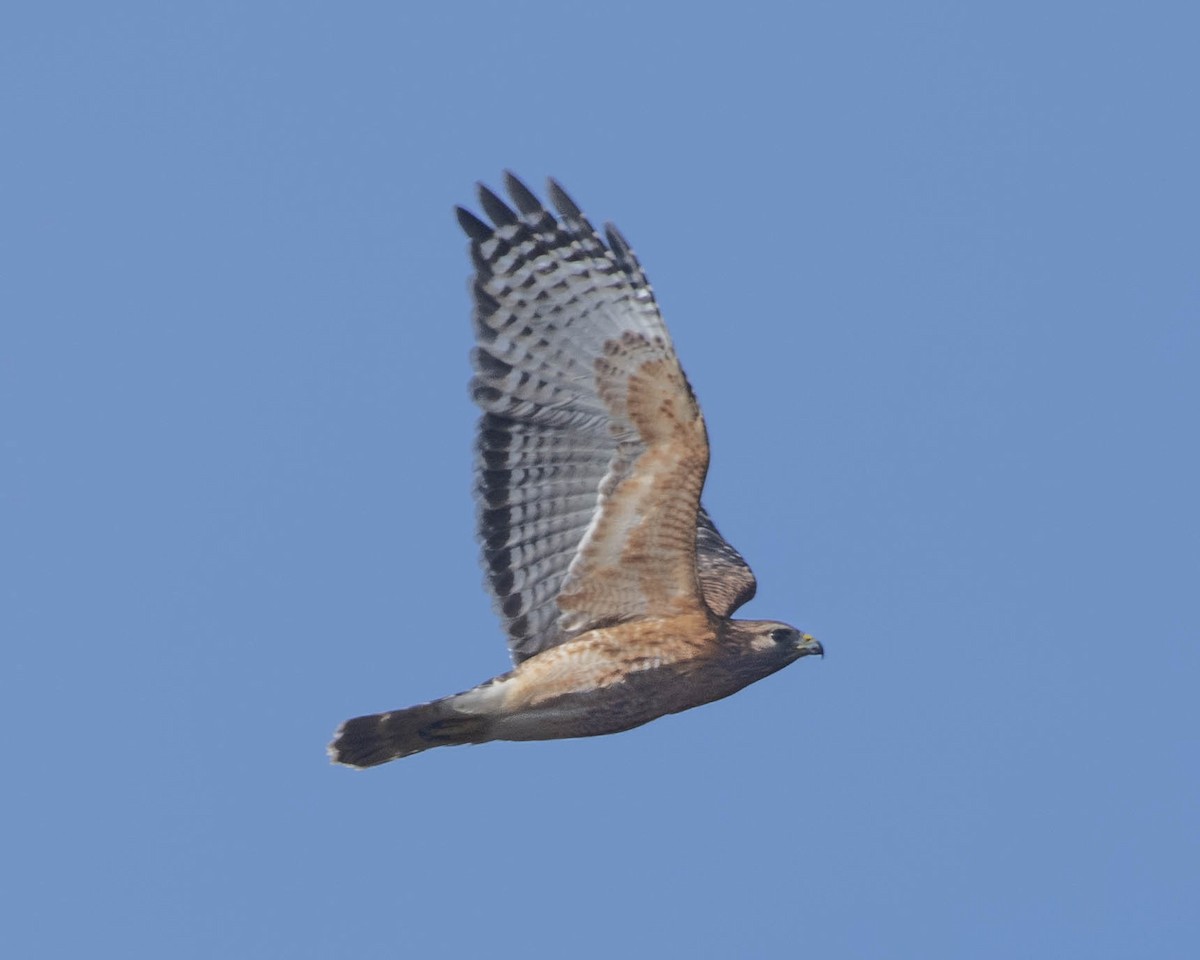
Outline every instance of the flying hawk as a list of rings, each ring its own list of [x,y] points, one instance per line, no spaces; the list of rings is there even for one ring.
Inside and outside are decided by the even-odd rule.
[[[556,181],[547,185],[556,217],[512,174],[504,180],[515,211],[481,184],[478,199],[491,224],[458,207],[475,268],[472,396],[482,411],[476,437],[477,530],[490,590],[507,633],[514,669],[469,690],[422,705],[347,720],[328,749],[334,762],[364,768],[436,747],[500,740],[537,740],[610,734],[722,698],[807,655],[824,653],[814,638],[782,622],[729,619],[756,591],[756,580],[742,556],[723,539],[699,501],[710,457],[705,425],[642,268],[625,238],[609,223],[602,238]]]

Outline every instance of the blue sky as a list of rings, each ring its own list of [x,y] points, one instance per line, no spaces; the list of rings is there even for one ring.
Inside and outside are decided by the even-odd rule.
[[[1189,4],[603,4],[41,4],[7,10],[0,25],[0,419],[2,718],[7,735],[0,942],[11,957],[334,957],[460,956],[1191,957],[1199,952],[1200,538],[1197,27]],[[717,704],[611,738],[438,750],[362,774],[328,765],[323,748],[340,719],[449,694],[506,669],[507,651],[483,590],[472,535],[467,257],[450,209],[503,169],[560,179],[595,220],[614,219],[642,256],[707,416],[714,453],[706,503],[761,581],[747,615],[787,619],[820,637],[828,651]]]

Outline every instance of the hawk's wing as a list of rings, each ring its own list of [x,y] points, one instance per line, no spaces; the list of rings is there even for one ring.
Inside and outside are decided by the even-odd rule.
[[[727,618],[738,608],[754,597],[757,587],[756,579],[750,567],[737,550],[724,540],[702,505],[698,513],[697,535],[697,572],[705,602],[716,616]]]
[[[481,185],[479,201],[495,227],[459,208],[459,221],[472,240],[475,333],[473,396],[483,411],[477,435],[476,489],[478,528],[488,580],[517,662],[593,627],[644,617],[695,611],[703,600],[721,617],[754,594],[754,575],[697,506],[709,459],[704,423],[646,279],[627,243],[611,225],[606,228],[607,245],[553,180],[549,192],[560,221],[509,173],[505,184],[519,214]]]

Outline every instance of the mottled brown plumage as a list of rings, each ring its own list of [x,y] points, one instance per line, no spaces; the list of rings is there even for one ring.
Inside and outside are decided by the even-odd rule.
[[[488,584],[509,637],[515,669],[468,691],[415,707],[353,719],[341,725],[329,750],[334,761],[364,768],[440,745],[589,736],[620,731],[724,697],[808,654],[823,652],[815,639],[781,622],[730,620],[731,613],[755,594],[755,578],[743,558],[722,538],[699,501],[710,457],[703,417],[676,356],[644,272],[625,239],[609,224],[602,238],[554,181],[548,186],[557,219],[510,173],[505,182],[516,212],[481,185],[479,201],[494,226],[458,209],[476,270],[472,393],[482,412],[477,435],[476,488],[479,533]]]

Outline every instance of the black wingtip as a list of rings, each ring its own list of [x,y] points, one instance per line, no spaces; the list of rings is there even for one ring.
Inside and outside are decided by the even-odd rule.
[[[631,246],[615,225],[610,222],[604,222],[604,231],[609,246],[618,257],[626,261],[634,260]]]
[[[500,198],[487,187],[481,183],[476,186],[480,203],[488,217],[498,226],[513,225],[518,223],[519,219],[514,211],[507,206]]]
[[[581,210],[556,180],[548,177],[547,184],[548,194],[555,208],[565,218],[580,221],[584,219]]]
[[[518,178],[511,171],[505,170],[504,175],[504,182],[506,191],[521,213],[528,215],[539,214],[543,212],[542,204],[533,192]]]
[[[456,206],[455,211],[458,222],[463,231],[472,239],[481,242],[491,237],[494,229],[470,211],[460,206]]]

